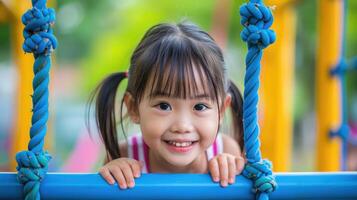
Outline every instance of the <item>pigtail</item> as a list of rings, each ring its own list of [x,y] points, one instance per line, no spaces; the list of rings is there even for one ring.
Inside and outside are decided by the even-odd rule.
[[[243,126],[243,99],[241,94],[237,86],[230,80],[229,81],[229,86],[228,91],[231,95],[232,99],[231,100],[231,110],[232,116],[233,130],[233,134],[234,138],[238,143],[242,152],[243,152],[244,147]]]
[[[91,96],[89,101],[89,105],[91,105],[95,98],[95,114],[96,124],[99,130],[100,134],[105,146],[107,153],[107,159],[113,159],[121,157],[120,153],[116,127],[117,123],[115,113],[115,101],[117,90],[121,81],[127,77],[127,72],[118,72],[110,75],[101,82],[93,92]]]

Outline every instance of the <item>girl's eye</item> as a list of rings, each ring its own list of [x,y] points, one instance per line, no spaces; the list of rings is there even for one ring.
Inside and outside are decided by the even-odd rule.
[[[200,103],[198,105],[197,103],[194,107],[194,110],[201,111],[205,111],[203,110],[209,109],[207,108],[209,107],[204,104]]]
[[[161,110],[168,111],[172,110],[171,106],[167,103],[160,103],[155,107],[157,107]]]

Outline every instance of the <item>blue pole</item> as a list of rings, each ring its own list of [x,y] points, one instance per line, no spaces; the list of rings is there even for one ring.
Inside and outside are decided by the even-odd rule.
[[[225,188],[220,187],[218,183],[212,182],[209,174],[143,174],[141,178],[136,179],[136,186],[131,189],[123,190],[119,189],[118,185],[109,185],[97,174],[60,174],[48,173],[46,177],[42,182],[40,190],[42,199],[114,199],[254,199],[254,195],[251,191],[252,186],[252,182],[242,176],[237,177],[236,183]],[[279,189],[270,194],[270,199],[328,199],[357,199],[357,172],[321,173],[276,173],[276,180],[279,185]],[[0,173],[0,199],[23,199],[22,190],[23,186],[17,182],[15,173]]]

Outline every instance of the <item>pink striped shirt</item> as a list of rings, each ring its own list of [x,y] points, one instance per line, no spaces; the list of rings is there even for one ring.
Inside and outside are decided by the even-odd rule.
[[[145,143],[143,140],[141,135],[133,135],[128,138],[128,157],[142,162],[145,165],[142,169],[142,173],[149,173],[150,171],[149,158],[149,148]],[[209,160],[213,158],[215,156],[221,153],[223,153],[223,147],[222,138],[221,134],[218,134],[214,142],[206,151],[207,159]]]

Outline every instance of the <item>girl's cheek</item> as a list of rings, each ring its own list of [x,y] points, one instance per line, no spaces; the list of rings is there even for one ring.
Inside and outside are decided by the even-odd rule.
[[[204,145],[206,145],[210,146],[214,141],[217,134],[218,128],[218,119],[212,119],[210,120],[205,121],[207,122],[202,122],[201,131],[200,131],[203,135],[200,137],[204,138]],[[215,120],[216,123],[213,123],[214,120]]]
[[[199,126],[203,129],[205,129],[205,132],[210,132],[208,133],[215,132],[216,132],[218,128],[219,121],[218,117],[212,115],[207,117],[201,118],[198,120],[197,121],[198,126]]]
[[[142,130],[144,134],[150,135],[150,136],[155,138],[156,137],[160,137],[162,134],[165,128],[164,129],[163,125],[168,123],[165,123],[165,120],[159,118],[151,117],[143,123],[141,125],[141,130]]]

